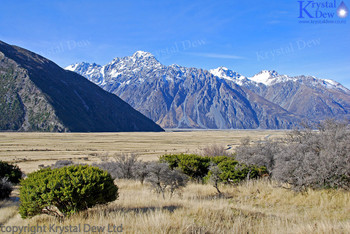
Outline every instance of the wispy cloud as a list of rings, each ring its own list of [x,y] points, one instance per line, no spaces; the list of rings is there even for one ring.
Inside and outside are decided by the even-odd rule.
[[[246,59],[245,57],[237,56],[238,55],[226,54],[209,53],[187,53],[187,54],[196,56],[205,57],[213,58],[228,59],[238,59],[236,60],[242,59]]]

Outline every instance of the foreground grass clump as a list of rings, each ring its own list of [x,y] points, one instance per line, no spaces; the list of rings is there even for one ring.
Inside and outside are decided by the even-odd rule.
[[[306,193],[299,193],[278,187],[276,183],[265,180],[249,181],[236,186],[223,185],[221,189],[224,196],[218,196],[213,186],[205,184],[190,183],[179,196],[175,196],[171,199],[162,199],[153,192],[139,182],[130,180],[118,180],[120,191],[118,201],[110,203],[106,206],[97,206],[72,216],[60,223],[56,219],[49,216],[38,216],[24,222],[31,225],[47,225],[51,224],[62,225],[72,225],[87,224],[106,227],[113,225],[118,226],[122,225],[124,233],[266,233],[347,233],[350,228],[350,193],[337,190],[310,190]]]
[[[60,217],[73,214],[80,211],[85,210],[97,204],[104,204],[116,200],[118,196],[118,188],[114,183],[110,175],[106,172],[96,167],[79,165],[64,167],[57,169],[46,168],[29,174],[27,178],[21,182],[20,195],[20,199],[21,203],[19,211],[23,219],[44,213]]]

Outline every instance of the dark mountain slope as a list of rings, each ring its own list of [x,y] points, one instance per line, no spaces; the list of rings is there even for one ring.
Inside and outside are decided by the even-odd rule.
[[[93,132],[100,131],[162,131],[162,129],[151,120],[135,110],[128,104],[123,101],[118,97],[105,91],[76,73],[64,70],[54,63],[41,56],[19,47],[9,45],[0,41],[0,68],[1,82],[5,83],[9,86],[7,93],[1,93],[1,100],[11,97],[6,103],[7,108],[0,109],[1,111],[2,119],[6,119],[6,124],[1,125],[2,130],[28,130],[51,131]],[[15,119],[10,117],[15,115]]]

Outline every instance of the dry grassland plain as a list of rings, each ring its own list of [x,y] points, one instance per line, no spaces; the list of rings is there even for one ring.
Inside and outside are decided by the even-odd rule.
[[[0,201],[0,224],[4,226],[53,226],[60,227],[80,225],[82,234],[86,226],[86,233],[95,233],[87,227],[97,226],[105,229],[97,233],[108,233],[108,227],[122,227],[123,233],[350,233],[350,192],[331,190],[314,191],[310,190],[306,193],[298,193],[280,186],[276,182],[265,179],[258,181],[251,181],[235,186],[222,185],[221,189],[225,196],[217,196],[215,188],[208,184],[189,183],[186,187],[172,198],[168,196],[164,199],[153,192],[146,184],[142,185],[139,181],[123,180],[116,180],[119,190],[119,199],[107,205],[98,206],[70,217],[60,223],[55,218],[44,215],[37,216],[31,219],[22,220],[18,213],[18,190],[14,191],[11,200]],[[100,160],[99,155],[111,156],[115,153],[137,153],[144,160],[156,160],[158,156],[168,153],[199,153],[201,148],[211,144],[223,145],[231,150],[240,143],[241,139],[248,136],[255,141],[262,141],[268,138],[279,138],[287,133],[282,131],[194,131],[190,132],[141,133],[66,133],[62,134],[52,133],[0,133],[0,160],[16,163],[27,173],[38,169],[39,164],[52,165],[56,160],[71,159],[76,162],[89,163]]]
[[[280,137],[286,134],[284,131],[273,131],[233,130],[231,131],[193,131],[152,133],[148,132],[116,133],[26,133],[0,132],[0,160],[15,163],[26,173],[36,170],[40,164],[50,165],[59,160],[71,160],[75,162],[80,162],[89,163],[101,160],[97,156],[112,156],[117,153],[133,153],[139,155],[143,161],[157,160],[159,156],[172,153],[199,153],[203,147],[214,144],[222,145],[233,150],[240,142],[245,137],[249,137],[254,141],[259,141],[267,138]]]

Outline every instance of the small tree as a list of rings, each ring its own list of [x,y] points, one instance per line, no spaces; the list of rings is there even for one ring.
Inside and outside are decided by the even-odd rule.
[[[121,154],[114,157],[118,166],[119,166],[120,172],[120,178],[130,179],[134,178],[133,172],[133,168],[136,163],[138,160],[138,156],[134,154],[128,154],[130,155],[125,154]]]
[[[176,169],[169,171],[169,175],[167,179],[167,184],[168,182],[169,186],[170,197],[172,197],[175,191],[180,189],[186,186],[188,181],[188,177],[177,169]]]
[[[148,166],[149,163],[147,162],[139,161],[135,163],[132,169],[133,170],[133,174],[136,180],[137,179],[141,182],[142,186],[147,176],[149,175]]]
[[[150,183],[152,187],[157,193],[161,193],[164,199],[165,199],[165,192],[168,191],[170,192],[170,197],[172,196],[175,191],[176,190],[186,186],[187,182],[187,177],[180,172],[176,170],[172,170],[170,169],[168,164],[164,163],[160,163],[154,162],[149,164],[148,163],[147,169],[149,173],[146,179],[146,181]]]
[[[19,209],[22,219],[44,213],[58,217],[63,217],[89,208],[97,204],[104,204],[116,200],[118,196],[118,187],[114,185],[113,180],[107,172],[96,167],[79,165],[64,167],[57,169],[46,168],[29,174],[27,178],[21,182],[20,195],[21,204]]]
[[[219,185],[222,181],[221,177],[220,176],[222,172],[220,169],[215,163],[211,163],[211,167],[210,165],[208,175],[207,177],[209,178],[209,182],[213,184],[214,188],[217,190],[218,194],[221,194],[221,191],[219,189]]]
[[[119,154],[121,155],[117,155],[112,158],[113,161],[105,161],[101,163],[97,163],[93,164],[93,165],[98,167],[109,172],[114,179],[135,179],[135,175],[133,173],[133,169],[138,161],[138,156],[134,154],[128,154],[130,155],[124,154]]]

